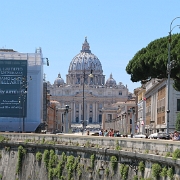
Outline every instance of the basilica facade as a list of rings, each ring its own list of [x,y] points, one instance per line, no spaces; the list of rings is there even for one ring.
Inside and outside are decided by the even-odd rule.
[[[51,100],[59,102],[60,108],[64,108],[67,104],[70,108],[69,115],[69,119],[71,122],[71,124],[75,124],[79,123],[83,120],[87,121],[88,124],[93,124],[91,123],[98,124],[104,120],[111,119],[111,113],[107,113],[104,117],[103,111],[104,107],[110,106],[118,102],[126,102],[130,98],[127,86],[124,86],[121,82],[117,84],[113,77],[111,73],[109,77],[106,81],[103,71],[102,65],[100,61],[97,56],[96,56],[91,52],[89,44],[86,37],[82,47],[82,51],[74,57],[70,63],[67,76],[66,74],[66,82],[62,79],[59,73],[53,84],[48,82],[48,89],[51,95]]]

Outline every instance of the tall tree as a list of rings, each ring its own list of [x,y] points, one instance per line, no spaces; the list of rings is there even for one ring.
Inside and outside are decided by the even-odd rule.
[[[177,115],[175,126],[175,129],[178,131],[180,131],[180,111]]]
[[[168,38],[170,37],[164,37],[159,39],[155,40],[148,44],[148,46],[139,50],[129,62],[126,67],[126,72],[131,75],[131,80],[132,82],[136,82],[141,81],[141,83],[145,83],[153,78],[158,78],[160,79],[167,78],[167,73],[168,53]],[[175,60],[176,61],[176,65],[175,66],[171,71],[171,77],[174,81],[174,88],[179,91],[180,91],[180,34],[175,34],[171,36],[171,52],[170,50],[171,56],[171,60]]]

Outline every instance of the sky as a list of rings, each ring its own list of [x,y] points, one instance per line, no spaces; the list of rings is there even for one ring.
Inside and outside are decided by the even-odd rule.
[[[139,50],[143,48],[156,39],[167,36],[170,30],[170,24],[175,17],[180,17],[180,1],[178,0],[93,0],[89,1],[79,0],[18,0],[14,1],[10,0],[0,0],[1,9],[0,12],[0,48],[14,49],[16,51],[24,53],[34,53],[36,48],[42,47],[43,57],[49,59],[50,66],[44,65],[44,71],[47,81],[54,82],[60,72],[62,78],[66,81],[66,77],[71,60],[79,53],[86,36],[90,46],[91,52],[98,57],[102,65],[103,73],[107,80],[112,72],[112,74],[117,83],[121,82],[128,87],[129,91],[133,92],[135,88],[142,86],[139,82],[135,83],[131,82],[130,77],[125,70],[128,63]],[[177,18],[173,23],[174,26],[180,24],[180,18]],[[180,29],[175,28],[172,33],[179,33]]]

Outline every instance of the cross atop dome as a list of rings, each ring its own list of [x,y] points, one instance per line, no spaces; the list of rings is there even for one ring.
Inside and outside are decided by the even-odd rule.
[[[91,53],[90,47],[88,42],[87,41],[87,37],[85,37],[85,40],[82,46],[82,48],[81,52],[90,53]]]

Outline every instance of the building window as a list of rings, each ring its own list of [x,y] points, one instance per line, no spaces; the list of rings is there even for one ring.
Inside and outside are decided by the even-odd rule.
[[[102,114],[99,114],[99,123],[102,123]]]
[[[132,119],[130,119],[130,124],[132,124]]]
[[[119,95],[122,95],[122,91],[119,91]]]
[[[76,123],[79,123],[79,117],[76,117]]]
[[[107,118],[108,121],[112,119],[112,114],[108,114],[107,116],[108,120]]]
[[[64,118],[63,120],[64,116],[62,113],[62,123],[64,123]]]
[[[177,111],[180,111],[180,99],[177,99]]]
[[[89,123],[92,123],[92,117],[89,118]]]

